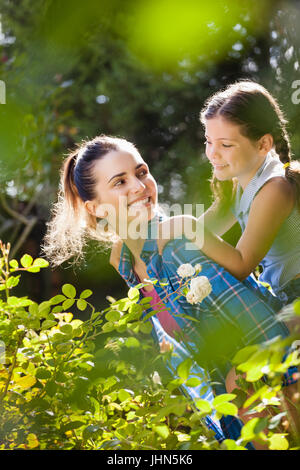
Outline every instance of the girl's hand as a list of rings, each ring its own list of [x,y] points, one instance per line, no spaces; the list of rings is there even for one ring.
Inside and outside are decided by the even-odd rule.
[[[163,249],[166,244],[171,240],[176,238],[180,238],[183,236],[189,238],[188,233],[186,233],[186,227],[193,225],[192,222],[196,222],[196,218],[192,216],[186,215],[181,215],[177,216],[174,216],[164,221],[160,222],[159,227],[158,245],[159,253],[162,254]]]

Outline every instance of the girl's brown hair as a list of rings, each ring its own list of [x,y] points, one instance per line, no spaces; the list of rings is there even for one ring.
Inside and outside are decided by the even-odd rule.
[[[207,100],[200,114],[200,120],[204,126],[206,120],[221,116],[225,119],[240,126],[241,133],[248,138],[255,141],[260,139],[264,134],[271,134],[273,138],[275,150],[283,164],[289,163],[285,169],[285,176],[296,189],[297,204],[300,210],[300,162],[291,159],[291,153],[289,137],[286,128],[287,122],[276,100],[263,86],[249,80],[241,80],[230,85],[224,90],[216,93]],[[216,201],[228,206],[233,202],[237,183],[236,179],[222,182],[213,177],[211,184],[212,190]]]
[[[68,259],[74,256],[74,262],[80,261],[84,255],[83,250],[88,240],[93,239],[105,243],[107,247],[119,239],[116,233],[109,231],[105,231],[97,221],[96,217],[87,212],[84,202],[98,197],[95,191],[96,179],[93,169],[96,161],[113,151],[124,151],[135,154],[137,150],[133,144],[124,139],[101,135],[89,141],[85,141],[81,144],[65,158],[60,174],[60,183],[57,202],[53,205],[51,218],[47,225],[47,230],[43,242],[42,251],[53,266],[59,265]]]

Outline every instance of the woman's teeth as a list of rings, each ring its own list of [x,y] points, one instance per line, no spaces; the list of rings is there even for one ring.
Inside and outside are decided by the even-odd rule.
[[[142,199],[128,205],[131,207],[131,208],[143,206],[150,202],[150,197]]]

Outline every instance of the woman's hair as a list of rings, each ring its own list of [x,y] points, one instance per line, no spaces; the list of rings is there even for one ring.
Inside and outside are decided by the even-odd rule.
[[[207,100],[200,114],[200,119],[203,125],[208,120],[220,116],[229,121],[240,126],[240,130],[242,134],[251,140],[256,141],[266,134],[271,134],[273,138],[275,150],[283,164],[290,163],[285,169],[285,176],[293,185],[296,189],[297,204],[300,209],[300,162],[291,159],[291,154],[289,137],[286,128],[287,122],[276,100],[263,86],[249,80],[241,80],[227,86],[226,89],[216,93]],[[216,200],[226,205],[230,205],[233,201],[237,184],[236,178],[230,181],[218,181],[214,176],[211,182],[212,190]]]
[[[78,145],[76,150],[70,152],[63,162],[57,202],[53,206],[50,220],[47,224],[47,230],[43,242],[42,251],[53,266],[57,266],[74,256],[74,262],[80,261],[84,257],[83,249],[90,238],[102,242],[108,247],[119,238],[116,233],[102,229],[101,224],[97,224],[97,219],[85,209],[84,201],[96,199],[97,195],[95,190],[96,180],[94,170],[95,163],[110,152],[123,151],[134,154],[138,152],[134,144],[120,138],[101,135],[89,141],[85,141]]]

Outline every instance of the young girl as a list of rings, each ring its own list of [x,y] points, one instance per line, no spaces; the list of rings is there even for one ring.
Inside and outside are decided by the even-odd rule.
[[[217,93],[208,99],[201,113],[201,121],[205,128],[206,146],[206,155],[213,167],[212,187],[215,198],[214,202],[204,215],[204,242],[199,248],[209,257],[222,266],[240,281],[245,280],[260,263],[263,269],[260,280],[269,284],[284,306],[300,296],[300,162],[291,160],[289,137],[286,130],[286,122],[277,102],[265,88],[258,84],[250,81],[240,81],[228,86],[224,91]],[[222,240],[221,236],[238,221],[243,232],[235,248]],[[233,369],[227,379],[227,390],[231,391],[235,386],[236,377]],[[181,228],[181,221],[178,217],[173,223],[173,236],[177,236]]]
[[[123,139],[101,136],[83,144],[66,158],[62,170],[61,186],[58,201],[54,207],[52,218],[49,222],[43,248],[46,255],[53,265],[58,265],[72,256],[82,256],[85,241],[90,237],[103,242],[103,229],[99,230],[99,222],[105,219],[110,230],[104,234],[106,239],[111,235],[115,242],[110,261],[131,288],[147,278],[155,278],[165,283],[162,287],[159,283],[144,288],[141,294],[152,297],[152,301],[156,306],[163,298],[166,309],[151,318],[154,338],[163,346],[171,342],[180,359],[190,355],[190,348],[196,353],[199,365],[194,364],[191,374],[201,377],[202,383],[198,388],[185,387],[185,391],[193,401],[201,396],[212,401],[211,388],[205,393],[203,387],[206,383],[204,369],[214,372],[214,377],[220,384],[214,386],[214,393],[224,393],[226,375],[230,369],[230,361],[237,350],[248,344],[262,342],[277,336],[286,337],[289,333],[284,324],[277,321],[274,311],[260,298],[255,289],[242,283],[199,251],[195,246],[193,250],[185,250],[186,238],[171,240],[165,247],[165,241],[158,237],[161,224],[157,203],[157,185],[147,165],[133,144]],[[213,290],[201,303],[189,304],[183,295],[177,296],[172,295],[180,288],[180,279],[177,271],[180,266],[187,263],[194,265],[201,263],[202,268],[201,275],[207,276]],[[218,428],[218,424],[208,419],[207,424],[215,430],[220,439],[227,437],[235,439],[239,436],[240,424],[232,417],[221,418],[222,431]],[[146,224],[146,234],[132,230],[133,226],[141,225],[144,220]],[[182,340],[177,339],[180,332]]]
[[[218,92],[208,100],[201,114],[201,120],[205,127],[206,143],[206,154],[213,167],[213,186],[215,202],[205,214],[205,236],[202,251],[223,266],[237,278],[243,280],[260,264],[263,270],[259,280],[269,284],[276,295],[285,304],[291,302],[300,295],[300,162],[291,160],[290,144],[283,115],[276,101],[265,88],[256,83],[248,81],[241,81],[227,87],[225,91]],[[226,243],[219,237],[238,221],[242,229],[242,235],[235,248]]]

